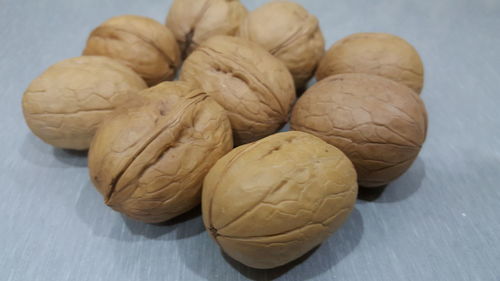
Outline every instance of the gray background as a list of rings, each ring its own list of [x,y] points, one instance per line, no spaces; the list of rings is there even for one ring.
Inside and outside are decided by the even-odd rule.
[[[20,103],[23,92],[31,80],[53,63],[79,54],[91,29],[109,17],[126,13],[144,15],[163,21],[171,1],[97,0],[76,1],[66,0],[0,0],[0,259],[0,280],[34,281],[39,280],[237,280],[278,278],[282,280],[473,280],[500,281],[500,109],[500,1],[496,0],[346,1],[299,1],[312,13],[318,16],[328,45],[351,33],[363,31],[383,31],[403,36],[418,49],[426,65],[426,83],[422,96],[427,106],[430,122],[428,138],[418,159],[407,173],[388,187],[382,194],[365,193],[349,220],[338,232],[300,263],[269,271],[252,270],[225,258],[205,233],[198,209],[163,226],[143,224],[129,220],[104,206],[102,199],[88,181],[85,155],[52,148],[31,135],[23,120]],[[242,1],[252,10],[266,1]]]

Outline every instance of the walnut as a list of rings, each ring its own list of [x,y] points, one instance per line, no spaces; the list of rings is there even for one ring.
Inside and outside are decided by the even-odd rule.
[[[369,74],[340,74],[323,79],[308,90],[297,102],[292,113],[291,124],[292,129],[303,131],[316,135],[343,151],[355,165],[358,175],[358,181],[361,186],[368,187],[375,187],[384,185],[397,178],[407,170],[416,158],[426,137],[427,123],[427,116],[424,104],[417,94],[412,90],[404,85],[383,77]]]
[[[239,36],[259,44],[275,56],[285,63],[294,77],[296,88],[301,89],[305,87],[308,81],[313,75],[317,65],[324,53],[324,39],[317,18],[309,13],[300,5],[296,3],[285,1],[277,1],[275,2],[270,2],[251,12],[241,25],[239,32]]]
[[[235,35],[239,27],[241,22],[246,16],[247,10],[239,0],[174,0],[167,17],[166,25],[174,33],[184,58],[188,55],[205,40],[213,36],[220,35]]]
[[[301,256],[328,238],[330,234],[340,227],[350,213],[355,203],[357,194],[356,172],[351,162],[341,151],[318,138],[302,132],[287,132],[276,134],[253,143],[238,147],[219,160],[210,171],[204,181],[202,199],[202,208],[204,224],[214,239],[228,255],[248,266],[258,268],[273,268],[289,262]]]
[[[333,45],[324,56],[319,65],[316,75],[318,81],[328,76],[337,74],[348,73],[364,73],[373,74],[385,77],[404,84],[412,89],[419,94],[422,90],[424,79],[424,71],[422,62],[418,53],[413,46],[403,39],[394,35],[383,33],[358,33],[346,37]]]
[[[229,121],[222,107],[202,91],[185,82],[164,82],[152,88],[140,92],[140,99],[135,99],[111,118],[104,122],[97,132],[89,150],[89,168],[92,181],[104,198],[106,204],[115,210],[123,213],[134,219],[152,223],[165,221],[187,211],[200,203],[202,181],[208,171],[215,162],[232,148],[231,130]]]
[[[27,123],[32,132],[47,143],[60,148],[82,150],[88,149],[91,140],[99,124],[119,105],[131,98],[139,91],[145,89],[147,85],[134,71],[117,61],[110,58],[102,57],[87,56],[73,58],[62,61],[50,67],[31,83],[24,94],[22,103],[24,116]]]
[[[84,55],[95,55],[108,56],[119,60],[126,64],[139,74],[150,85],[154,85],[162,81],[173,79],[180,64],[180,51],[174,36],[170,30],[160,23],[152,19],[146,17],[130,15],[124,15],[109,19],[93,30],[88,39],[87,44],[83,52]]]
[[[195,82],[219,103],[227,112],[232,125],[234,138],[236,144],[248,143],[269,135],[277,131],[283,124],[287,122],[291,106],[295,99],[295,91],[292,78],[288,70],[282,63],[256,44],[240,38],[225,36],[217,36],[207,40],[188,57],[183,66],[180,76],[182,80]]]

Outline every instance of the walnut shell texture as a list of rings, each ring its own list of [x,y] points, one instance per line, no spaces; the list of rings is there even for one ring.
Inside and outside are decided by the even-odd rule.
[[[202,208],[204,224],[214,239],[228,255],[248,266],[256,268],[273,268],[287,263],[301,256],[322,242],[344,222],[354,206],[357,194],[356,172],[351,162],[341,151],[312,135],[301,132],[278,133],[253,143],[238,147],[219,160],[208,173],[204,181],[202,199]]]
[[[310,78],[312,77],[317,66],[324,53],[325,43],[317,18],[309,13],[300,5],[296,3],[287,1],[273,1],[266,4],[249,13],[247,17],[241,25],[239,31],[239,36],[259,44],[272,54],[284,62],[289,69],[294,78],[297,90],[304,88]]]
[[[176,38],[184,58],[188,55],[205,40],[216,35],[227,35],[232,36],[236,34],[241,23],[247,14],[247,10],[239,0],[174,0],[167,17],[166,26],[172,31]]]
[[[121,63],[110,58],[102,57],[86,56],[67,59],[51,66],[30,84],[24,94],[22,102],[24,117],[29,127],[33,133],[47,143],[60,148],[80,150],[87,150],[92,138],[101,122],[118,106],[134,96],[140,91],[147,87],[146,83],[133,71]]]
[[[84,55],[93,55],[108,56],[119,60],[126,64],[139,74],[151,86],[163,81],[173,79],[180,64],[180,51],[174,36],[172,32],[166,27],[160,23],[152,19],[146,17],[131,15],[123,15],[109,19],[93,30],[88,39],[87,44],[83,52]]]
[[[207,40],[187,58],[183,66],[180,76],[182,80],[195,82],[227,110],[231,123],[236,144],[248,143],[269,135],[275,132],[287,121],[291,107],[295,99],[295,91],[292,77],[286,67],[277,59],[256,44],[241,38],[225,36],[216,36]]]
[[[202,181],[208,171],[217,160],[232,149],[232,141],[230,123],[222,107],[201,90],[185,82],[164,82],[152,88],[142,91],[140,99],[136,99],[105,122],[98,130],[89,150],[89,168],[92,181],[104,198],[106,204],[136,220],[152,223],[165,221],[189,210],[200,203]]]
[[[414,91],[402,84],[380,76],[358,73],[360,74],[343,74],[327,77],[310,88],[297,102],[292,113],[291,122],[292,129],[310,133],[319,137],[343,151],[351,160],[357,169],[359,186],[370,187],[383,186],[403,174],[411,165],[416,158],[426,137],[427,125],[427,115],[423,101]]]
[[[320,62],[316,75],[318,81],[331,75],[346,73],[365,73],[379,75],[404,84],[412,89],[419,94],[423,88],[424,78],[424,69],[422,61],[416,49],[405,40],[397,36],[384,33],[358,33],[348,36],[334,44],[327,52]]]

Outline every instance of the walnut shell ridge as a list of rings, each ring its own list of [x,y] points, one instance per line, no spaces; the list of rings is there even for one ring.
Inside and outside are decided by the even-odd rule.
[[[405,40],[397,36],[384,33],[357,33],[346,37],[333,45],[327,52],[320,62],[316,73],[316,77],[318,81],[331,75],[346,73],[364,73],[382,76],[404,84],[412,89],[419,95],[423,87],[424,79],[424,69],[422,61],[418,53],[414,47]]]
[[[424,104],[418,95],[411,89],[402,84],[380,76],[360,73],[356,74],[341,74],[325,78],[309,89],[297,102],[292,113],[291,122],[292,129],[309,133],[319,137],[343,151],[352,161],[357,170],[359,186],[374,187],[385,185],[402,175],[411,165],[418,155],[426,137],[427,125],[427,115]]]
[[[224,110],[217,103],[201,90],[185,82],[165,82],[140,93],[141,97],[133,100],[100,127],[91,145],[89,152],[89,172],[94,185],[103,196],[106,204],[115,210],[121,212],[134,219],[151,223],[161,222],[186,212],[200,203],[202,181],[208,171],[215,162],[232,148],[231,127]]]
[[[269,135],[277,131],[288,119],[292,104],[295,100],[295,91],[292,77],[284,64],[256,44],[241,38],[225,36],[216,36],[207,40],[186,59],[182,68],[180,76],[181,80],[194,82],[202,88],[222,106],[226,109],[233,129],[233,133],[236,144],[248,143]]]
[[[216,35],[227,35],[232,36],[236,34],[241,23],[247,14],[247,10],[239,0],[174,0],[168,14],[166,21],[166,25],[173,33],[176,38],[184,58],[188,55],[205,40]]]
[[[83,52],[84,55],[92,55],[107,56],[120,60],[135,71],[151,86],[163,81],[173,79],[180,64],[180,51],[174,36],[172,32],[166,27],[160,23],[147,17],[131,15],[124,15],[111,18],[106,21],[92,31],[88,38],[86,46]]]
[[[66,59],[51,66],[32,82],[24,93],[22,103],[24,117],[27,124],[34,134],[47,143],[59,148],[81,150],[87,150],[92,138],[101,122],[108,117],[115,108],[128,100],[147,87],[146,83],[132,70],[119,62],[107,57],[84,56]]]
[[[297,3],[286,1],[273,1],[266,4],[249,13],[247,17],[240,26],[239,32],[239,36],[259,44],[265,49],[285,63],[294,78],[296,88],[300,89],[304,88],[311,77],[313,76],[317,66],[324,53],[325,43],[319,24],[318,19]]]
[[[256,268],[273,268],[287,263],[303,255],[329,237],[346,219],[354,206],[357,194],[356,172],[351,162],[341,151],[318,138],[302,132],[287,132],[272,135],[256,142],[238,147],[219,160],[212,168],[204,180],[202,199],[202,210],[204,223],[211,236],[227,254],[245,265]]]

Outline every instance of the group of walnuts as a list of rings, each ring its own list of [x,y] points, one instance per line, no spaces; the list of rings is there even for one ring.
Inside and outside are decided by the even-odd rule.
[[[167,17],[166,26],[146,17],[129,15],[110,18],[91,32],[82,56],[62,61],[52,66],[30,84],[23,97],[23,110],[26,121],[33,133],[49,144],[65,149],[88,150],[88,161],[91,180],[103,196],[106,204],[134,219],[150,223],[161,222],[186,212],[202,202],[203,221],[210,234],[226,253],[246,265],[257,268],[272,268],[296,259],[323,241],[344,222],[355,204],[358,186],[373,187],[385,185],[405,172],[416,158],[426,136],[427,118],[424,105],[419,95],[423,85],[423,67],[419,55],[411,45],[397,36],[380,33],[360,33],[349,36],[334,44],[325,55],[323,37],[317,19],[298,4],[284,1],[268,3],[249,13],[238,0],[175,0]],[[303,89],[314,74],[319,82],[310,88],[296,101],[296,90]],[[290,119],[292,131],[274,134]],[[179,82],[163,82],[174,78],[183,61]]]

